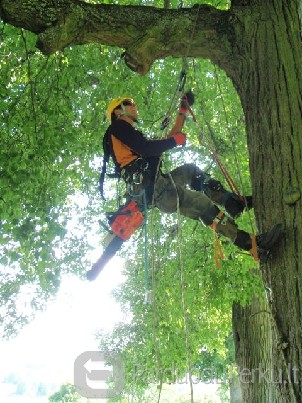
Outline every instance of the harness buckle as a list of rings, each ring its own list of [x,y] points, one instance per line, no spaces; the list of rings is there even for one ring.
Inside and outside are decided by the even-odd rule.
[[[121,172],[122,177],[126,183],[138,185],[141,185],[144,181],[147,172],[149,168],[149,163],[144,159],[140,157],[136,159],[136,160],[129,164],[124,167]]]

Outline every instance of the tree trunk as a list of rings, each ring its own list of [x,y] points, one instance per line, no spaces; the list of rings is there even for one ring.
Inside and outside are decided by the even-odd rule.
[[[230,403],[241,403],[243,402],[242,397],[240,382],[239,377],[237,377],[231,380],[233,381],[230,384]]]
[[[301,99],[302,89],[301,67],[302,63],[301,40],[299,26],[298,3],[294,1],[274,0],[276,1],[253,1],[259,5],[253,7],[253,14],[240,7],[233,8],[234,15],[240,20],[240,24],[236,24],[236,45],[240,57],[236,66],[237,71],[227,71],[240,95],[246,119],[251,175],[257,225],[260,232],[267,230],[274,224],[278,222],[282,223],[285,235],[268,262],[261,264],[261,272],[266,286],[271,289],[271,308],[273,316],[273,371],[278,380],[272,385],[279,392],[278,402],[302,402],[302,330],[301,326],[302,318],[301,306],[302,300],[302,205],[301,199],[302,179],[302,121],[301,117],[302,103]],[[261,329],[268,332],[268,325],[261,325],[259,314],[254,324],[259,328],[251,330],[247,319],[257,311],[259,302],[253,301],[252,305],[246,308],[234,307],[234,323],[235,333],[240,339],[240,348],[242,359],[248,365],[258,365],[253,356],[258,348],[257,358],[262,362],[261,355],[266,359],[267,352],[260,343],[257,348],[254,338]],[[248,383],[247,402],[263,402],[272,400],[257,400],[252,390],[255,385]],[[268,347],[267,336],[263,335],[263,339]],[[256,348],[251,351],[251,345]],[[253,400],[248,399],[253,394]],[[245,324],[246,330],[241,329]]]
[[[243,307],[238,304],[233,304],[233,328],[235,347],[235,355],[239,380],[241,386],[242,398],[242,403],[259,403],[280,401],[274,397],[272,362],[272,342],[271,319],[271,312],[265,299],[260,300],[255,298],[249,306]]]

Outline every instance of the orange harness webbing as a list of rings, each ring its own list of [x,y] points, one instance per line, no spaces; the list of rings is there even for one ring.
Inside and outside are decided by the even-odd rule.
[[[217,226],[218,224],[221,220],[224,215],[224,214],[221,210],[214,219],[211,225],[210,226],[214,233],[214,256],[215,264],[218,269],[221,267],[219,259],[222,260],[226,259],[225,258],[219,239],[218,234],[216,231]]]
[[[244,198],[239,191],[234,181],[229,173],[227,169],[222,163],[216,151],[211,146],[205,137],[205,142],[207,146],[210,150],[216,162],[219,167],[229,186],[232,192],[236,194],[243,200],[244,200]],[[198,124],[198,121],[194,113],[188,104],[188,109],[195,123]]]
[[[249,251],[249,252],[254,259],[254,261],[258,262],[259,260],[258,254],[257,251],[257,245],[256,238],[254,234],[251,234],[252,246],[252,247]]]

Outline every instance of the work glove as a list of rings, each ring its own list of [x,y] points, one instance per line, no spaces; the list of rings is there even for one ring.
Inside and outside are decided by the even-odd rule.
[[[178,145],[184,145],[186,142],[186,135],[180,132],[179,132],[172,136],[172,137],[175,141],[177,146]]]
[[[183,94],[181,100],[179,108],[179,113],[186,113],[189,111],[189,107],[193,105],[195,100],[194,94],[193,93],[191,89],[190,90]]]

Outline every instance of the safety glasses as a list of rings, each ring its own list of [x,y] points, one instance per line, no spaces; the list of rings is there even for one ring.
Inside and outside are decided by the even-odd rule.
[[[135,102],[131,100],[126,100],[121,103],[125,106],[136,106]]]

